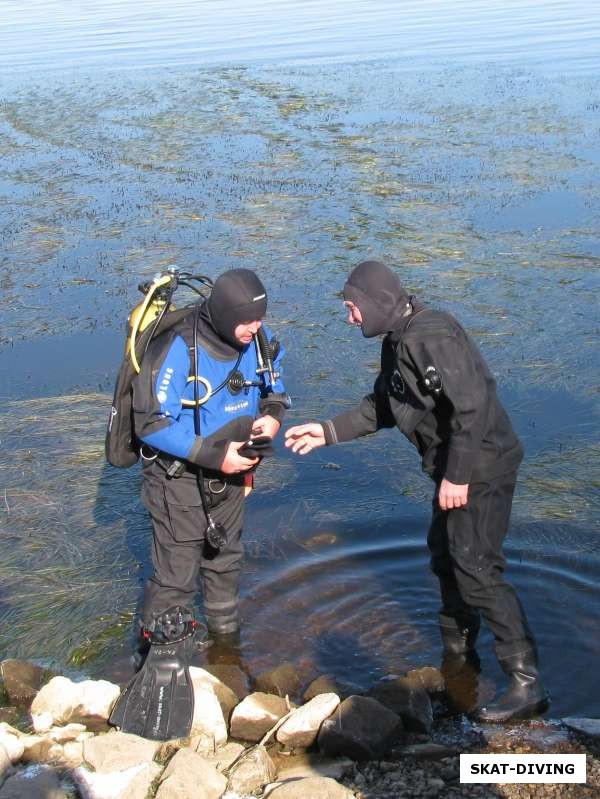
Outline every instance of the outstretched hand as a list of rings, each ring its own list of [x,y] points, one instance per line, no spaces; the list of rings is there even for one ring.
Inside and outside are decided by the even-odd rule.
[[[318,423],[310,423],[291,427],[285,433],[285,446],[292,449],[293,452],[302,455],[306,455],[314,449],[325,445],[326,442],[322,425]]]

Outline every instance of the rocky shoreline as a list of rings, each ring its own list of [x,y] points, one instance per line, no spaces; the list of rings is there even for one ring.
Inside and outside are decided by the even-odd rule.
[[[73,680],[48,673],[31,662],[5,659],[0,665],[3,699],[0,709],[0,799],[228,799],[429,799],[449,797],[506,797],[510,799],[557,797],[600,797],[600,721],[593,719],[540,720],[502,727],[472,725],[463,715],[448,712],[448,697],[443,675],[431,666],[382,680],[365,695],[349,693],[324,674],[303,690],[298,675],[289,663],[258,676],[250,687],[246,673],[234,665],[191,667],[195,697],[194,719],[190,738],[165,742],[152,741],[115,730],[106,722],[122,687],[105,680]],[[587,755],[587,782],[583,784],[462,784],[459,780],[459,754],[464,753],[583,753]]]

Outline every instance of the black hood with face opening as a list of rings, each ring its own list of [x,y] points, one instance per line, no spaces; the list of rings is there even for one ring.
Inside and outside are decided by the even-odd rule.
[[[232,269],[221,274],[217,279],[208,299],[203,305],[201,311],[201,320],[213,330],[221,341],[238,351],[245,346],[235,338],[235,329],[238,325],[264,319],[267,308],[267,295],[264,285],[253,271],[246,269]]]
[[[344,299],[353,303],[357,306],[362,317],[361,328],[364,336],[368,338],[386,333],[397,328],[410,309],[410,296],[395,273],[380,261],[364,261],[354,268],[345,283],[343,291]]]

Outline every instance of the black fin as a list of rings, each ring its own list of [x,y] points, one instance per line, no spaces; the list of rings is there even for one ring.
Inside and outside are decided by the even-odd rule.
[[[194,693],[189,671],[189,654],[193,646],[193,637],[188,637],[174,643],[153,644],[141,669],[127,686],[117,701],[108,722],[126,732],[149,739],[165,741],[190,736],[194,709]]]

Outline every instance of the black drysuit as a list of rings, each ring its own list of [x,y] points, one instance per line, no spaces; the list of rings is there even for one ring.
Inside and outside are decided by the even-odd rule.
[[[523,454],[522,447],[496,394],[495,382],[475,343],[451,315],[427,307],[404,293],[398,294],[399,282],[383,303],[347,283],[344,296],[356,302],[363,316],[363,333],[368,336],[389,330],[382,343],[381,368],[372,393],[366,396],[358,407],[323,423],[326,442],[332,444],[375,432],[379,428],[397,426],[421,454],[423,468],[439,486],[443,477],[454,484],[469,484],[467,505],[442,512],[435,492],[433,503],[433,516],[428,538],[432,569],[439,579],[442,597],[440,624],[461,629],[477,625],[481,613],[495,636],[499,660],[534,646],[534,640],[514,588],[503,579],[505,563],[501,545],[507,533],[517,470]],[[442,380],[439,392],[429,389],[424,380],[432,375],[431,366]]]

